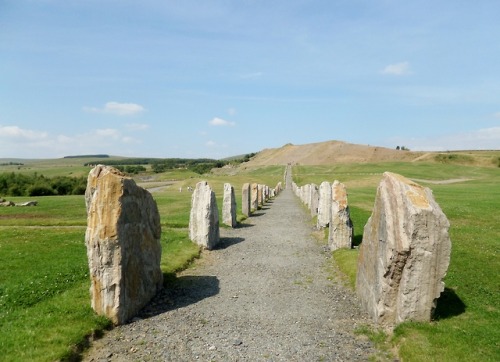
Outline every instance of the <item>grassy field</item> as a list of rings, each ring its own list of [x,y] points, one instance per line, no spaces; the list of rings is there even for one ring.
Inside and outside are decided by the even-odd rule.
[[[419,183],[432,189],[436,199],[451,223],[450,236],[452,243],[451,261],[445,281],[446,289],[439,300],[434,320],[430,323],[405,323],[397,327],[392,336],[387,336],[382,342],[399,351],[399,356],[405,361],[500,361],[500,289],[499,264],[500,234],[499,214],[500,202],[500,169],[492,167],[480,167],[452,164],[420,163],[385,163],[312,167],[294,166],[295,181],[300,185],[307,183],[338,180],[345,183],[348,189],[351,214],[354,223],[355,243],[361,243],[363,227],[371,213],[378,184],[384,171],[396,172],[410,178],[419,179]],[[353,288],[356,274],[357,249],[336,251],[333,258],[348,277]],[[463,179],[464,181],[452,183],[435,183],[451,179]]]
[[[43,197],[6,197],[10,201],[19,202],[35,199],[40,203],[35,207],[0,207],[0,361],[51,361],[70,358],[78,353],[77,346],[83,345],[88,335],[98,333],[110,325],[109,321],[94,314],[90,306],[88,266],[84,238],[86,226],[85,196],[47,196]],[[201,254],[199,248],[188,239],[188,229],[191,194],[185,189],[202,179],[209,181],[217,196],[220,209],[222,205],[223,183],[230,182],[235,188],[237,200],[241,200],[241,188],[244,182],[266,183],[273,186],[282,179],[284,167],[269,167],[256,170],[248,170],[236,176],[223,175],[204,177],[186,170],[179,170],[158,174],[138,175],[137,182],[148,187],[170,185],[153,193],[161,215],[162,233],[162,253],[161,266],[167,286],[176,272],[185,268]],[[22,172],[36,172],[48,176],[71,175],[80,176],[88,173],[89,169],[81,166],[82,160],[66,159],[62,160],[34,162],[24,166]],[[0,172],[18,172],[17,166],[0,166]],[[242,221],[241,206],[238,201],[238,218]],[[179,192],[180,186],[185,191]]]

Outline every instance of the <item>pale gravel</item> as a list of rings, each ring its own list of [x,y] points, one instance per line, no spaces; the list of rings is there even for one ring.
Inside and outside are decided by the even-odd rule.
[[[245,221],[244,225],[235,229],[221,228],[221,246],[216,250],[203,252],[202,260],[191,268],[179,274],[177,280],[159,295],[130,323],[115,328],[93,343],[83,357],[83,361],[365,361],[376,352],[371,343],[353,332],[358,326],[371,324],[361,311],[354,292],[332,278],[330,255],[312,235],[313,228],[308,214],[290,189],[285,189],[278,197]]]

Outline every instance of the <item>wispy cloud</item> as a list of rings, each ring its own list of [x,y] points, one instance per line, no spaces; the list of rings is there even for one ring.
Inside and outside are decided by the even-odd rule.
[[[147,124],[143,124],[133,123],[131,124],[126,124],[126,128],[131,131],[143,131],[148,129],[151,127]]]
[[[237,112],[235,108],[229,108],[227,111],[227,113],[231,116],[237,115],[236,114]]]
[[[236,124],[235,122],[229,121],[216,117],[209,121],[209,123],[210,125],[215,126],[235,126]]]
[[[499,118],[500,120],[500,112],[496,112],[496,114],[495,112],[493,116],[496,118]]]
[[[208,147],[213,147],[217,146],[217,143],[211,140],[208,141],[204,144]]]
[[[45,139],[49,136],[47,132],[25,129],[21,128],[17,126],[4,126],[0,125],[0,138],[10,138],[11,140],[14,138],[19,141],[25,141],[40,140]]]
[[[382,74],[399,76],[411,74],[410,66],[409,62],[405,61],[405,62],[396,63],[388,65],[381,71]]]
[[[99,113],[112,114],[122,116],[128,116],[138,114],[144,111],[145,109],[143,106],[135,103],[121,103],[112,101],[106,103],[102,108],[90,107],[82,107],[85,112],[95,113]]]
[[[108,152],[108,150],[121,150],[122,154],[130,154],[130,144],[140,144],[141,140],[129,135],[122,133],[119,129],[110,128],[94,129],[84,133],[72,135],[68,134],[61,134],[55,135],[48,132],[21,128],[18,126],[0,126],[0,154],[3,157],[32,158],[34,154],[37,157],[60,157],[72,154],[81,154],[101,152]]]

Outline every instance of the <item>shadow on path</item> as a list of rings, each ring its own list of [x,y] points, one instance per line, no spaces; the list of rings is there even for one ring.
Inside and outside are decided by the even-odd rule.
[[[245,240],[244,238],[238,237],[221,237],[219,242],[220,243],[215,246],[214,250],[218,250],[225,249],[233,245],[235,245]]]
[[[176,309],[184,307],[198,302],[204,299],[219,294],[219,281],[217,277],[213,276],[182,276],[178,277],[173,273],[164,273],[164,287],[138,314],[137,318],[144,319],[148,318]]]

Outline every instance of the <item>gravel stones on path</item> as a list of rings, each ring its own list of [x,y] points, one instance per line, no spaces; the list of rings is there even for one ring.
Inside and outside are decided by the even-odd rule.
[[[221,242],[217,249],[203,252],[203,258],[193,267],[179,274],[170,288],[163,290],[131,323],[117,327],[105,334],[103,338],[94,341],[83,357],[85,361],[365,361],[376,352],[366,338],[353,334],[356,326],[370,324],[366,316],[361,312],[354,292],[331,280],[327,266],[329,255],[311,235],[312,227],[308,222],[310,218],[290,189],[285,189],[281,195],[257,211],[237,229],[221,229]]]

